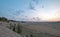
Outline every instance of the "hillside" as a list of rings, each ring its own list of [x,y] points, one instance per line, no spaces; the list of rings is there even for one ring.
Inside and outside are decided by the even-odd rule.
[[[0,37],[20,37],[22,36],[18,34],[2,26],[0,26]]]

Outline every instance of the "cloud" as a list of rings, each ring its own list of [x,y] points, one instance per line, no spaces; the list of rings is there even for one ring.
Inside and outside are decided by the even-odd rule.
[[[36,10],[36,6],[37,7],[39,3],[37,2],[40,0],[32,0],[29,4],[29,9],[34,10]]]
[[[18,21],[18,19],[21,20],[23,20],[21,19],[28,21],[40,21],[40,19],[41,18],[37,17],[36,16],[38,12],[37,11],[39,10],[39,6],[37,2],[39,1],[37,0],[32,0],[29,4],[29,5],[28,9],[23,12],[26,12],[22,14],[25,16],[21,16],[20,14],[15,17]]]
[[[36,21],[40,21],[42,20],[38,17],[33,17],[32,20]]]
[[[17,10],[15,11],[16,13],[14,14],[20,15],[25,12],[23,11],[25,10]]]
[[[3,16],[8,18],[9,19],[16,20],[15,17],[20,15],[25,12],[23,10],[19,10],[11,9],[7,9],[9,10],[5,10],[7,11],[5,12],[0,13],[3,15],[0,16],[4,15]]]
[[[36,3],[37,0],[32,0],[29,4],[29,5],[28,9],[23,12],[26,12],[22,14],[25,16],[21,16],[20,13],[17,17],[16,15],[16,19],[29,21],[48,21],[53,18],[53,19],[56,18],[59,19],[56,17],[60,16],[60,11],[58,11],[60,7],[57,6],[59,5],[56,5],[53,1],[53,5],[50,0],[50,2],[47,2],[47,5],[44,0],[43,3],[39,4],[41,3]],[[42,4],[42,5],[41,6],[41,4]],[[57,19],[55,19],[55,20],[56,20]]]
[[[35,10],[35,8],[30,2],[29,7],[29,9],[34,10]]]
[[[39,3],[39,0],[31,0],[37,4]]]

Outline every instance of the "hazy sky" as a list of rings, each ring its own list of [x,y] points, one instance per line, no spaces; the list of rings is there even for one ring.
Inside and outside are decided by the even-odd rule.
[[[21,21],[21,20],[24,21],[60,21],[60,0],[0,0],[0,16],[7,17],[9,19],[11,19]]]

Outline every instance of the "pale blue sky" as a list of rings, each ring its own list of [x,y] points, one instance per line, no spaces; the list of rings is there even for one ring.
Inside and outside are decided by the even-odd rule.
[[[18,20],[22,21],[20,20],[27,21],[38,21],[45,20],[46,21],[50,19],[55,18],[57,19],[57,17],[60,18],[60,0],[0,0],[0,16],[7,17],[9,19]]]

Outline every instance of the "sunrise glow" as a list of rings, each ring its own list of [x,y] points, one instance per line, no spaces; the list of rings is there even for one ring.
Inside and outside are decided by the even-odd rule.
[[[60,0],[8,0],[10,1],[6,0],[8,1],[3,1],[1,0],[0,3],[0,16],[3,16],[9,18],[7,19],[11,19],[19,21],[60,21]]]

